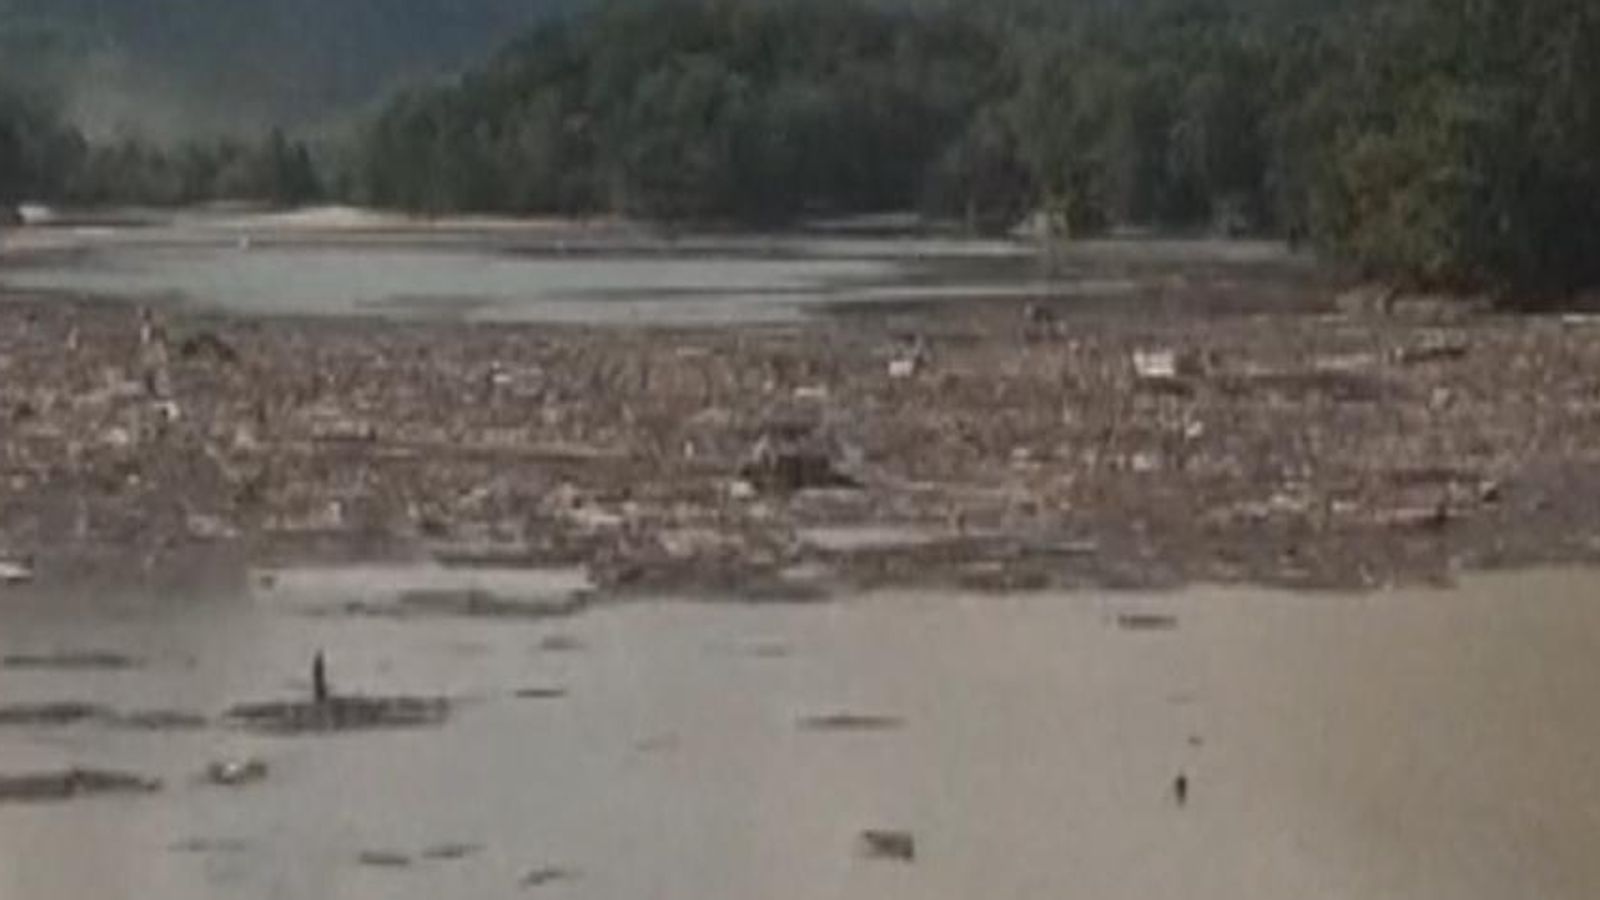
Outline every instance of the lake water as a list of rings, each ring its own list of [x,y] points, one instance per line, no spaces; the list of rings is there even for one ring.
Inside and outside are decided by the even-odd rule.
[[[251,588],[155,598],[53,596],[35,589],[0,592],[0,654],[14,659],[93,650],[127,657],[133,669],[0,668],[0,704],[85,700],[123,711],[165,709],[204,713],[213,723],[200,730],[141,732],[97,722],[0,727],[0,776],[81,764],[163,778],[161,793],[0,807],[0,898],[400,897],[917,898],[1475,898],[1599,896],[1600,747],[1600,608],[1596,575],[1553,572],[1472,580],[1456,591],[1403,591],[1359,597],[1206,589],[1170,595],[1084,594],[1013,597],[889,593],[813,605],[756,607],[668,601],[597,607],[563,618],[380,617],[344,614],[348,598],[390,602],[408,586],[534,594],[583,588],[572,575],[428,570],[293,571]],[[335,691],[453,697],[454,709],[442,727],[289,738],[246,733],[215,722],[233,702],[305,697],[309,659],[322,649]],[[269,765],[266,780],[234,789],[198,778],[212,760],[252,757]],[[872,858],[860,845],[864,829],[909,833],[914,860]],[[1189,777],[1187,805],[1175,802],[1173,779]]]
[[[961,299],[1043,299],[1119,304],[1135,294],[1163,298],[1209,278],[1226,293],[1237,275],[1301,278],[1311,265],[1270,242],[1141,239],[1076,242],[1042,261],[1037,244],[1021,240],[978,240],[935,236],[808,233],[775,234],[664,234],[624,225],[593,228],[572,223],[442,221],[420,222],[356,210],[334,210],[236,218],[190,213],[113,217],[110,224],[53,225],[7,232],[0,241],[0,292],[60,292],[168,304],[241,315],[363,315],[451,320],[644,325],[794,323],[826,308]]]
[[[461,224],[369,230],[317,230],[276,218],[236,222],[181,217],[151,226],[32,228],[7,237],[11,250],[0,267],[0,289],[73,293],[167,303],[247,315],[379,315],[472,320],[657,324],[793,321],[823,305],[898,301],[941,296],[1010,296],[1127,289],[1118,284],[1042,280],[1030,246],[1016,242],[936,239],[804,236],[662,236],[629,232],[593,234],[531,227],[469,228]]]

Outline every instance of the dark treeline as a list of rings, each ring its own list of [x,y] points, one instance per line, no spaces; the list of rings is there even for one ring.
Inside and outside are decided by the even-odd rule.
[[[1432,287],[1498,290],[1538,298],[1600,283],[1600,119],[1600,5],[1588,0],[1017,0],[987,4],[836,0],[616,0],[540,26],[478,69],[450,83],[404,93],[378,112],[320,176],[293,142],[159,153],[135,146],[50,150],[35,115],[0,133],[0,190],[16,191],[16,159],[38,158],[32,177],[67,196],[112,201],[134,192],[182,201],[234,191],[290,201],[328,190],[341,198],[422,212],[602,213],[769,224],[802,216],[915,208],[986,230],[1004,229],[1035,213],[1069,237],[1122,225],[1252,232],[1303,239],[1373,272]]]
[[[276,130],[256,141],[222,139],[159,143],[131,136],[93,143],[77,130],[63,124],[37,103],[0,93],[0,208],[32,199],[86,206],[111,205],[173,206],[224,200],[249,200],[284,205],[307,203],[329,196],[308,147]]]
[[[962,15],[879,11],[849,0],[667,2],[614,3],[576,21],[549,25],[509,49],[490,65],[452,87],[400,97],[375,123],[362,150],[364,184],[375,202],[432,210],[483,208],[511,211],[616,211],[643,216],[777,220],[804,213],[908,208],[920,198],[934,163],[960,139],[979,107],[1005,90],[1004,50],[999,37]]]
[[[373,202],[422,210],[490,209],[517,212],[614,211],[638,215],[780,220],[803,214],[918,207],[984,228],[1002,228],[1039,211],[1070,235],[1115,225],[1204,226],[1304,237],[1363,266],[1432,286],[1554,293],[1600,281],[1600,88],[1600,5],[1584,0],[1261,0],[902,5],[833,0],[613,2],[581,18],[545,26],[457,84],[400,97],[372,125],[360,154],[358,184]]]
[[[83,146],[76,167],[65,185],[64,195],[74,203],[97,205],[132,204],[162,206],[182,205],[234,199],[256,200],[281,205],[297,205],[328,197],[307,146],[275,131],[262,140],[251,142],[226,139],[184,142],[174,147],[159,146],[133,138]]]

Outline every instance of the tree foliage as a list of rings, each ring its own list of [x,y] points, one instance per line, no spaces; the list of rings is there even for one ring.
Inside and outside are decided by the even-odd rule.
[[[1315,220],[1327,245],[1379,271],[1398,272],[1419,283],[1552,295],[1600,282],[1600,258],[1593,253],[1600,228],[1600,8],[1584,0],[1421,0],[1384,4],[1344,46],[1338,80],[1340,122],[1323,128],[1325,181],[1315,193]]]
[[[614,2],[579,20],[547,26],[509,49],[489,66],[454,85],[408,95],[390,106],[366,136],[360,165],[367,197],[374,202],[435,210],[483,208],[525,213],[601,209],[646,216],[774,220],[806,212],[842,212],[914,205],[931,164],[964,132],[999,67],[995,37],[953,14],[891,14],[841,0],[758,4],[736,0],[663,0],[649,4]]]
[[[1301,236],[1375,274],[1424,285],[1544,298],[1600,282],[1600,4],[1585,0],[1005,0],[981,5],[933,0],[599,0],[571,16],[549,19],[464,76],[400,93],[372,114],[341,152],[315,156],[286,136],[159,146],[132,138],[90,143],[30,102],[0,102],[0,199],[39,194],[89,202],[194,202],[223,196],[292,203],[323,195],[424,212],[611,213],[653,218],[769,223],[814,215],[915,208],[983,230],[1002,230],[1037,212],[1072,235],[1128,225]]]
[[[74,132],[62,126],[46,107],[14,91],[9,91],[0,85],[0,205],[11,204],[31,197],[60,194],[83,151],[83,140]]]

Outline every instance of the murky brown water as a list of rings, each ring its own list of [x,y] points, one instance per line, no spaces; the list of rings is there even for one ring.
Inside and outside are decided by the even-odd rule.
[[[81,699],[122,711],[165,709],[217,715],[234,702],[304,697],[311,654],[324,649],[335,690],[453,697],[451,716],[439,727],[283,738],[225,728],[151,732],[99,722],[0,728],[0,774],[92,765],[164,778],[162,792],[0,807],[0,898],[374,897],[943,898],[1586,898],[1600,895],[1600,771],[1593,685],[1600,683],[1600,576],[1550,573],[1474,581],[1457,592],[1408,592],[1359,598],[1206,590],[1171,596],[1091,595],[1008,598],[893,595],[798,607],[638,604],[531,622],[441,616],[401,620],[312,614],[303,603],[317,581],[292,578],[246,595],[136,600],[0,594],[0,655],[116,654],[119,668],[0,668],[0,705]],[[201,783],[212,760],[248,757],[268,763],[267,779],[232,789]],[[863,830],[911,833],[914,860],[871,859],[860,850]],[[1174,616],[1175,628],[1126,629],[1125,616]],[[1180,770],[1191,779],[1187,806],[1176,805],[1171,782]]]

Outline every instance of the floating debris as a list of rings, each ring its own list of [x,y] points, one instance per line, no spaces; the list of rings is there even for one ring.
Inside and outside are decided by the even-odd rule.
[[[1172,786],[1173,799],[1177,806],[1182,807],[1186,806],[1190,790],[1190,782],[1186,773],[1180,772],[1175,776]]]
[[[229,710],[225,716],[228,721],[247,730],[282,736],[349,731],[398,729],[439,726],[447,719],[450,707],[449,701],[443,698],[334,696],[322,702],[284,701],[237,705]]]
[[[895,730],[904,727],[904,720],[896,716],[850,713],[836,713],[802,717],[799,721],[800,729],[814,731],[874,731]]]
[[[586,609],[592,596],[587,592],[576,592],[561,599],[518,600],[480,589],[460,590],[418,590],[403,593],[395,603],[380,603],[359,601],[346,604],[342,610],[348,615],[387,618],[428,617],[501,618],[542,619],[571,617]]]
[[[1138,631],[1159,631],[1176,629],[1178,625],[1178,620],[1176,616],[1168,614],[1148,613],[1120,613],[1116,618],[1117,626],[1123,630]]]
[[[906,357],[891,360],[888,365],[888,374],[890,378],[897,380],[909,379],[915,376],[922,367],[920,359],[916,357]]]
[[[238,354],[235,348],[212,331],[204,330],[186,336],[178,343],[177,354],[180,359],[198,361],[209,361],[224,364],[232,364],[238,362]]]
[[[1191,352],[1181,352],[1169,349],[1136,351],[1131,355],[1136,382],[1141,388],[1159,394],[1187,396],[1194,392],[1193,382],[1204,374],[1204,367],[1199,356]]]
[[[831,554],[842,554],[928,548],[957,537],[942,530],[914,525],[873,524],[869,525],[837,525],[800,529],[798,538],[809,547]]]
[[[34,571],[27,562],[17,561],[0,560],[0,585],[19,585],[31,582],[34,577]]]
[[[1132,355],[1133,366],[1138,379],[1150,381],[1169,381],[1179,378],[1179,358],[1177,352],[1170,350],[1152,350],[1150,351],[1135,351]]]
[[[1235,396],[1265,393],[1287,399],[1302,399],[1324,397],[1339,402],[1377,402],[1393,390],[1388,382],[1377,374],[1333,368],[1302,370],[1297,369],[1279,370],[1266,369],[1232,373],[1217,381],[1224,391]]]
[[[0,803],[59,802],[85,796],[104,794],[145,794],[159,791],[162,787],[160,780],[112,770],[73,768],[65,771],[16,775],[0,775]]]
[[[116,715],[109,721],[113,726],[129,730],[163,732],[170,731],[187,731],[202,730],[209,726],[209,720],[205,715],[191,712],[168,710],[151,710]]]
[[[932,362],[932,354],[925,336],[917,335],[901,352],[890,360],[887,367],[889,377],[894,380],[905,380],[915,377],[924,371]]]
[[[402,853],[390,851],[364,851],[357,857],[360,865],[379,868],[400,868],[409,867],[412,861],[409,855]]]
[[[1023,314],[1024,321],[1029,325],[1048,326],[1055,324],[1056,317],[1053,311],[1040,303],[1030,302],[1024,307]]]
[[[534,687],[515,690],[513,696],[518,699],[533,700],[554,700],[566,698],[568,694],[567,689],[562,687]]]
[[[322,652],[318,651],[314,657],[312,665],[312,674],[313,698],[316,703],[321,704],[326,703],[331,695],[327,680],[325,659]]]
[[[168,848],[170,852],[179,853],[207,854],[218,853],[238,853],[245,852],[250,847],[247,841],[236,839],[218,839],[196,838],[170,844]]]
[[[910,831],[873,829],[863,831],[860,836],[860,842],[863,855],[870,859],[886,860],[904,862],[914,861],[916,854],[914,835]]]
[[[430,847],[421,851],[420,855],[422,859],[441,861],[453,861],[463,859],[477,854],[482,850],[482,846],[477,844],[457,843],[447,843]]]
[[[7,655],[0,659],[0,667],[11,669],[91,670],[126,670],[141,667],[141,661],[120,653],[108,651],[61,651],[41,654],[27,654],[23,653]]]
[[[784,659],[792,655],[791,649],[788,645],[778,642],[756,642],[742,649],[745,656],[757,659]]]
[[[634,749],[641,753],[651,754],[672,751],[677,749],[681,743],[680,737],[675,734],[661,734],[640,739],[634,743]]]
[[[37,726],[64,726],[77,724],[94,719],[112,718],[111,712],[104,707],[75,701],[53,703],[23,704],[0,707],[0,727]]]
[[[122,729],[154,731],[196,730],[205,728],[209,723],[205,716],[197,713],[168,710],[137,711],[129,713],[120,713],[103,706],[77,701],[17,705],[0,707],[0,727],[61,727],[95,722]]]
[[[205,774],[206,780],[215,785],[231,787],[236,787],[264,780],[268,774],[268,765],[264,760],[252,758],[233,760],[224,760],[212,762],[207,768]]]
[[[829,326],[765,332],[687,331],[655,344],[597,329],[553,336],[533,327],[479,330],[374,322],[354,330],[183,317],[174,325],[173,395],[150,398],[127,351],[128,311],[94,305],[21,302],[0,312],[7,395],[0,399],[0,449],[11,463],[1,488],[0,580],[50,580],[88,548],[122,546],[160,568],[185,565],[203,538],[238,528],[276,559],[311,541],[339,560],[362,552],[404,563],[304,579],[302,569],[255,576],[285,603],[309,596],[335,614],[347,599],[388,602],[351,610],[370,615],[539,615],[501,602],[556,593],[486,569],[542,562],[605,573],[645,571],[633,593],[703,594],[816,560],[836,565],[839,588],[966,586],[996,590],[1170,585],[1199,580],[1366,588],[1425,577],[1460,560],[1468,565],[1576,561],[1593,553],[1570,533],[1595,531],[1585,472],[1570,450],[1594,418],[1596,345],[1586,333],[1483,320],[1459,329],[1286,315],[1211,317],[1208,278],[1176,294],[1203,293],[1192,317],[1080,316],[1050,344],[1018,343],[1016,317],[956,308],[928,342],[938,364],[891,383],[883,366],[911,355],[909,339],[886,347],[881,330]],[[958,537],[992,528],[1011,544],[823,554],[795,538],[815,528],[941,522]],[[1394,492],[1383,471],[1389,465],[1481,466],[1493,462],[1518,476],[1493,524],[1439,529],[1499,498],[1499,490],[1449,483],[1447,516],[1421,491]],[[727,534],[737,549],[702,553],[657,580],[659,535],[692,529]],[[1060,563],[1019,546],[1033,533],[1099,533],[1104,546]],[[476,588],[485,598],[397,604],[401,590]],[[1440,540],[1396,548],[1384,525],[1436,531]],[[1288,528],[1309,551],[1289,569],[1274,546]],[[869,491],[785,492],[834,482],[871,481]],[[472,565],[467,573],[419,561],[439,541],[439,559]],[[1257,303],[1280,287],[1250,280],[1239,287]],[[248,379],[214,366],[235,357],[249,363]],[[1337,407],[1354,400],[1382,401],[1381,413]],[[158,462],[204,460],[205,476]],[[1292,510],[1259,502],[1280,492],[1295,501]],[[25,552],[68,537],[35,563]]]
[[[531,870],[523,877],[519,883],[522,888],[527,889],[538,888],[561,882],[572,881],[579,877],[579,873],[575,870],[557,866],[546,866]]]
[[[1469,351],[1469,346],[1465,339],[1445,337],[1436,337],[1415,346],[1401,348],[1395,351],[1395,361],[1403,365],[1416,365],[1437,362],[1458,360],[1466,357]]]
[[[1458,513],[1452,509],[1448,501],[1442,500],[1433,504],[1378,511],[1373,518],[1377,523],[1398,529],[1409,530],[1436,531],[1444,529],[1459,517]]]
[[[752,448],[745,463],[739,469],[738,476],[762,492],[788,494],[813,489],[843,488],[858,489],[862,486],[858,480],[838,470],[829,454],[817,445],[821,442],[812,438],[796,439],[789,437],[777,439],[764,435]]]
[[[550,634],[542,638],[537,645],[537,649],[542,652],[557,653],[577,652],[583,650],[585,646],[582,641],[573,636],[564,634]]]
[[[238,528],[220,516],[197,513],[192,513],[186,517],[186,526],[189,535],[196,539],[206,541],[223,541],[237,539],[240,535]]]

